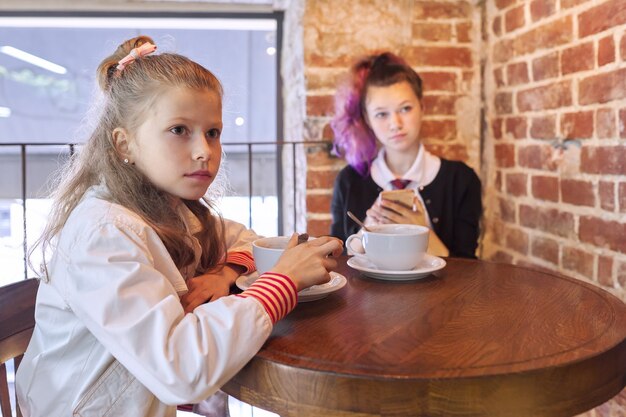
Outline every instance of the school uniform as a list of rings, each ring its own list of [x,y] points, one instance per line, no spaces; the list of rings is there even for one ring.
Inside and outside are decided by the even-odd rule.
[[[427,223],[448,249],[452,257],[474,258],[480,231],[479,225],[482,212],[480,180],[473,170],[462,162],[443,159],[430,154],[421,146],[413,166],[402,177],[407,180],[406,188],[414,190],[426,210]],[[351,212],[367,225],[366,212],[375,202],[381,191],[394,189],[392,182],[396,178],[385,163],[384,147],[372,163],[370,173],[364,177],[349,165],[342,169],[335,180],[331,207],[332,216],[331,235],[345,241],[349,235],[359,233],[360,227],[346,215],[347,211]]]
[[[197,262],[180,272],[177,268],[155,230],[132,211],[102,199],[103,187],[96,187],[89,190],[69,217],[55,244],[55,251],[48,265],[50,282],[41,282],[37,298],[34,333],[17,374],[17,395],[25,417],[88,416],[167,417],[176,416],[176,405],[199,402],[214,393],[249,361],[269,336],[274,322],[289,312],[297,301],[295,286],[286,277],[263,275],[286,287],[284,294],[265,294],[262,286],[237,296],[228,296],[197,307],[191,315],[184,313],[179,297],[187,291],[185,279],[192,277],[201,251],[199,241],[193,241]],[[248,243],[257,236],[240,224],[225,220],[225,231],[230,262],[237,263],[250,270],[254,269]],[[201,226],[185,206],[184,217],[188,229],[192,232]]]

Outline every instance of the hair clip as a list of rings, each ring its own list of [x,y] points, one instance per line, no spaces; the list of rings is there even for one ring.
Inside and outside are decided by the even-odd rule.
[[[152,43],[147,42],[131,50],[128,55],[118,62],[116,69],[121,72],[129,63],[133,62],[137,59],[145,56],[153,52],[157,49],[156,45],[150,44]]]

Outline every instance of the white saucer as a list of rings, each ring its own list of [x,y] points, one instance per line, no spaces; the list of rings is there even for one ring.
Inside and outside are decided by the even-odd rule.
[[[400,281],[415,280],[423,278],[445,267],[446,263],[444,259],[426,253],[423,259],[413,270],[400,271],[382,270],[372,263],[367,260],[355,256],[348,259],[347,264],[351,267],[370,277],[383,280]]]
[[[312,286],[303,290],[298,293],[298,302],[307,302],[317,300],[324,298],[333,292],[337,291],[345,286],[348,280],[342,275],[336,272],[332,271],[330,273],[331,278],[329,282],[324,284]],[[258,274],[255,272],[249,275],[243,275],[238,278],[235,283],[239,289],[246,290],[258,278]]]

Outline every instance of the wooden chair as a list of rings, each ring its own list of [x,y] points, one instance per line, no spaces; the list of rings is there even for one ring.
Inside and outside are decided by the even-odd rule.
[[[36,295],[40,280],[30,278],[0,288],[0,410],[3,417],[11,417],[12,415],[6,367],[6,361],[14,359],[14,367],[16,371],[29,342],[34,328],[35,322],[34,316]],[[15,397],[15,407],[18,417],[22,417]]]

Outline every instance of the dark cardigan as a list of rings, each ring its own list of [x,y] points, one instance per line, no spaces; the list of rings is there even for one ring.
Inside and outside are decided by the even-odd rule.
[[[482,215],[481,186],[480,180],[473,170],[462,162],[441,159],[441,166],[434,180],[419,191],[424,202],[435,232],[449,250],[450,256],[457,257],[476,258],[475,252],[478,245],[480,219]],[[366,218],[366,212],[372,205],[382,190],[372,179],[370,175],[363,177],[348,165],[340,171],[335,181],[331,208],[333,219],[330,234],[345,241],[348,236],[358,232],[359,226],[346,215],[348,210],[362,220]]]

